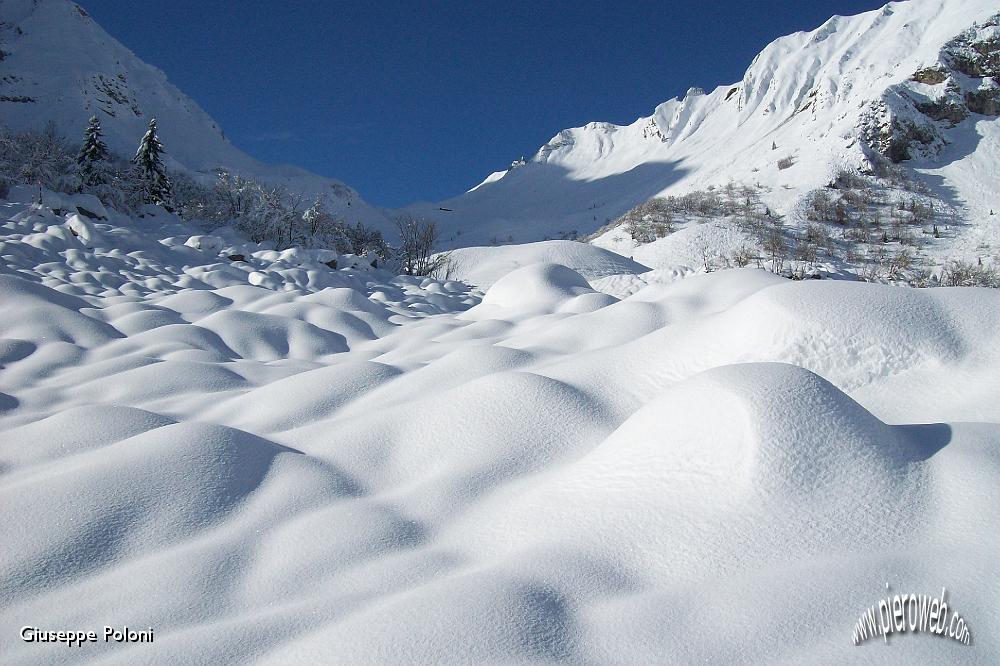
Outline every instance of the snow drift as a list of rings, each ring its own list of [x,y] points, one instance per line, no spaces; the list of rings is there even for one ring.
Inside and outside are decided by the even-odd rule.
[[[751,268],[703,275],[612,273],[594,266],[637,266],[584,248],[570,266],[556,263],[568,246],[547,244],[500,248],[494,267],[476,259],[491,285],[484,293],[456,282],[327,267],[306,253],[286,256],[245,245],[245,261],[227,261],[225,240],[208,242],[170,216],[93,223],[91,243],[64,231],[72,214],[8,203],[0,247],[0,503],[0,647],[6,663],[212,663],[717,662],[883,661],[887,653],[912,662],[996,661],[995,535],[984,528],[1000,518],[999,292],[975,288],[920,290],[849,282],[790,281]],[[849,628],[888,581],[896,588],[935,591],[943,586],[972,627],[972,647],[928,637],[894,637],[891,646],[853,647]],[[155,629],[152,644],[28,645],[17,638],[20,627],[100,629],[103,624]]]

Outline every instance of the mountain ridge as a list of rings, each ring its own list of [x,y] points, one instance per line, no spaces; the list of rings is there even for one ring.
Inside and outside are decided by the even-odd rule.
[[[96,114],[101,120],[110,150],[124,157],[130,157],[150,120],[155,115],[166,150],[165,161],[170,168],[184,171],[204,182],[213,180],[218,170],[234,171],[287,187],[309,197],[324,194],[331,212],[387,229],[390,225],[382,209],[367,204],[357,191],[337,179],[327,178],[293,165],[270,165],[262,163],[231,144],[220,126],[193,100],[172,84],[162,70],[145,62],[108,33],[83,8],[68,0],[0,0],[0,49],[5,55],[0,61],[0,111],[4,124],[16,131],[41,129],[51,119],[60,133],[74,140],[81,135],[89,117]]]
[[[437,219],[458,246],[510,238],[520,243],[568,233],[589,233],[651,196],[681,193],[727,182],[762,183],[776,191],[767,202],[778,211],[791,211],[807,190],[824,185],[838,166],[863,167],[873,151],[892,158],[911,158],[907,165],[948,181],[949,147],[966,143],[977,134],[996,135],[995,115],[968,113],[956,124],[922,115],[949,88],[995,87],[988,75],[974,79],[950,70],[940,83],[929,86],[910,80],[921,70],[943,66],[945,46],[978,22],[987,22],[999,9],[985,0],[909,0],[851,17],[834,16],[813,31],[795,33],[774,40],[755,57],[741,80],[706,92],[692,87],[684,97],[670,99],[627,126],[597,121],[560,131],[528,160],[492,174],[468,192],[438,203],[412,205],[408,210]],[[964,197],[973,218],[988,208],[979,195]],[[777,161],[788,156],[797,166],[787,171],[777,168]],[[913,154],[898,155],[899,135]],[[958,184],[960,195],[970,189]]]

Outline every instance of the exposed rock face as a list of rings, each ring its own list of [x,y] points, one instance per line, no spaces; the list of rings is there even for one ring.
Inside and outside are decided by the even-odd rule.
[[[968,115],[968,110],[964,104],[957,103],[947,98],[942,98],[933,102],[922,102],[917,104],[917,109],[922,113],[932,119],[938,121],[947,121],[953,126],[965,119]]]
[[[948,77],[949,73],[947,69],[942,67],[929,67],[916,71],[911,78],[911,80],[917,82],[929,85],[935,85],[944,82]]]
[[[948,65],[953,69],[973,78],[996,77],[1000,76],[1000,13],[982,26],[974,26],[954,39],[946,47],[943,55]]]
[[[969,110],[975,113],[991,116],[996,116],[1000,115],[1000,88],[994,84],[992,87],[983,87],[973,92],[967,92],[964,99]]]
[[[932,156],[938,153],[947,143],[942,133],[943,124],[932,116],[946,114],[945,103],[940,103],[923,95],[916,97],[906,84],[889,87],[879,102],[873,103],[862,118],[861,135],[872,151],[895,163],[921,156]],[[926,107],[941,104],[934,111]],[[932,115],[925,114],[922,110],[923,105]]]
[[[540,148],[533,159],[536,162],[545,162],[550,154],[560,148],[574,145],[575,142],[572,133],[568,130],[563,130],[556,135],[552,140]]]
[[[650,117],[643,129],[643,137],[649,139],[655,139],[665,143],[668,139],[661,131],[654,117]]]
[[[919,69],[906,82],[889,87],[881,101],[870,108],[862,128],[862,135],[873,150],[894,162],[900,162],[920,155],[929,156],[936,153],[948,143],[943,130],[957,125],[973,114],[1000,116],[1000,88],[996,80],[1000,75],[1000,13],[982,25],[975,25],[948,42],[941,50],[938,63]]]

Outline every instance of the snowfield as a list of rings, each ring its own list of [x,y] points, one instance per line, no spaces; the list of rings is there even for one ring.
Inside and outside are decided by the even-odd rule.
[[[394,277],[356,259],[292,250],[278,253],[221,235],[205,236],[160,211],[132,221],[105,210],[105,221],[78,212],[95,202],[73,197],[50,205],[0,203],[0,534],[0,653],[5,664],[104,663],[884,663],[995,663],[1000,661],[996,525],[1000,522],[1000,291],[975,288],[916,289],[830,280],[790,281],[753,268],[696,274],[681,268],[653,270],[589,245],[553,243],[465,250],[468,276],[480,275],[479,289],[455,281]],[[928,635],[877,637],[856,648],[850,634],[859,615],[887,591],[939,594],[970,624],[972,646]],[[155,630],[153,644],[27,644],[19,628],[100,630],[106,625]]]

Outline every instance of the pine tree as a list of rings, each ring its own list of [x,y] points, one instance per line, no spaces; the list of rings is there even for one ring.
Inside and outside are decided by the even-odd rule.
[[[159,205],[170,210],[172,186],[160,156],[164,149],[158,138],[155,118],[150,120],[148,129],[142,139],[135,155],[132,160],[137,169],[137,184],[140,189],[143,203]]]
[[[111,154],[102,139],[103,134],[98,117],[95,115],[90,118],[88,126],[85,132],[83,143],[77,157],[77,171],[82,187],[91,187],[104,185],[110,182],[111,174],[107,164]]]

